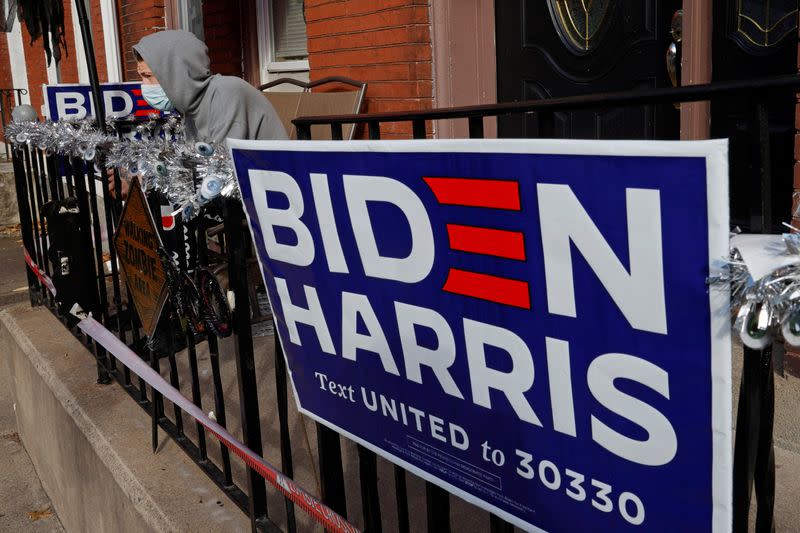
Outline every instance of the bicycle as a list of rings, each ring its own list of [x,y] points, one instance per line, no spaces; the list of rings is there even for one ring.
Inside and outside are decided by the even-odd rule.
[[[209,331],[220,337],[227,337],[232,334],[231,311],[226,297],[215,275],[209,268],[199,267],[195,270],[194,278],[177,266],[168,251],[164,247],[159,247],[158,254],[164,269],[168,292],[171,297],[171,301],[180,321],[183,330],[188,329],[194,335],[201,335]]]

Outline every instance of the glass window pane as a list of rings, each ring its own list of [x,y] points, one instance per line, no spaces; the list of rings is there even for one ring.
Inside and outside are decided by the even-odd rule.
[[[751,46],[765,48],[777,45],[790,35],[797,35],[798,19],[798,0],[738,0],[736,9],[737,23],[736,29],[740,36],[744,38],[747,44]]]
[[[305,59],[307,55],[307,46],[306,27],[303,12],[303,0],[271,0],[273,23],[274,61],[279,61],[297,59]]]
[[[589,52],[597,46],[599,33],[606,21],[610,5],[610,0],[548,0],[555,25],[563,41],[574,51],[581,53]]]

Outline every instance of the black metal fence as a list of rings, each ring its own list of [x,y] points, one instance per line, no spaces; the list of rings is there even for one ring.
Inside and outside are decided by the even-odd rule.
[[[11,111],[16,105],[22,104],[22,96],[28,93],[27,89],[0,88],[0,122],[4,131],[10,117]],[[11,157],[11,147],[6,142],[5,147],[5,156],[7,160]]]
[[[320,495],[327,505],[367,531],[395,530],[405,532],[422,523],[430,532],[450,531],[456,509],[468,504],[458,501],[451,512],[451,495],[434,485],[422,482],[401,468],[389,465],[370,451],[357,445],[355,455],[348,456],[337,433],[317,424],[316,447],[291,438],[292,413],[281,346],[275,337],[268,337],[267,345],[253,339],[251,319],[253,274],[248,281],[248,261],[253,257],[241,204],[233,199],[220,199],[215,206],[224,221],[222,231],[213,230],[223,247],[223,263],[236,304],[233,314],[233,340],[223,342],[210,331],[200,337],[182,332],[167,319],[168,339],[160,355],[143,343],[140,325],[119,272],[114,247],[102,245],[117,229],[121,203],[104,193],[106,177],[98,174],[92,161],[47,154],[35,147],[24,147],[13,154],[23,242],[33,259],[48,274],[57,267],[48,251],[54,243],[45,215],[49,202],[77,199],[79,232],[77,246],[84,265],[81,289],[88,311],[159,370],[160,359],[166,359],[168,378],[175,387],[188,389],[195,405],[213,407],[217,421],[223,425],[237,414],[241,440],[257,454],[274,451],[264,448],[263,406],[276,418],[281,470],[291,478],[301,455],[314,448]],[[759,157],[757,181],[759,194],[748,199],[759,229],[770,229],[791,213],[771,213],[773,195],[791,196],[791,190],[775,190],[771,178],[768,122],[769,102],[777,95],[792,95],[800,89],[800,78],[795,76],[698,86],[596,95],[527,102],[400,113],[298,118],[295,122],[300,139],[309,139],[311,124],[329,124],[334,139],[342,139],[342,124],[366,124],[370,139],[381,139],[381,125],[388,122],[411,122],[414,138],[424,138],[432,120],[468,120],[470,137],[483,138],[485,117],[506,115],[536,117],[541,137],[551,136],[554,113],[566,110],[610,108],[733,98],[754,103],[751,126],[746,135]],[[31,303],[48,305],[97,357],[99,384],[114,379],[153,417],[153,449],[157,444],[155,427],[165,431],[250,518],[253,529],[272,531],[303,529],[290,501],[269,505],[266,482],[250,468],[237,478],[228,450],[208,440],[201,426],[185,425],[180,409],[165,410],[162,399],[78,329],[29,268],[28,275]],[[772,530],[774,492],[774,458],[772,448],[773,392],[771,349],[761,353],[745,350],[744,375],[741,383],[734,463],[734,530],[746,532],[753,485],[758,502],[757,532]],[[214,254],[207,251],[209,230],[219,222],[200,216],[170,238],[179,251],[190,241],[199,265],[207,265]],[[512,525],[475,509],[481,517],[474,528],[498,532],[513,531]],[[238,395],[238,413],[231,413],[229,403],[226,371],[235,373]],[[202,388],[197,354],[200,349],[207,353],[211,387]],[[260,358],[274,356],[273,374],[259,374]],[[358,469],[357,484],[346,478],[344,466]],[[275,398],[263,402],[266,387]],[[168,303],[163,314],[173,313]]]

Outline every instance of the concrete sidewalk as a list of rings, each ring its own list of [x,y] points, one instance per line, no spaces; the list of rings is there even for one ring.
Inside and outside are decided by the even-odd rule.
[[[9,372],[4,358],[0,358],[0,472],[4,472],[0,487],[0,532],[60,532],[64,530],[39,479],[30,458],[22,445],[18,434],[13,400],[10,393]],[[0,231],[0,271],[4,274],[0,280],[0,307],[28,299],[27,282],[22,260],[21,245],[16,241],[20,238],[12,231]]]

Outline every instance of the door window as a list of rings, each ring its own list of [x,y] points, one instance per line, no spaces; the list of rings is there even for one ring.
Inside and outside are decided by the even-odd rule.
[[[607,19],[610,6],[610,0],[548,0],[548,2],[553,20],[560,37],[571,51],[581,54],[592,51],[597,46]]]
[[[752,51],[764,51],[781,43],[789,36],[797,34],[798,22],[798,0],[737,0],[735,16],[735,34],[741,46]]]

